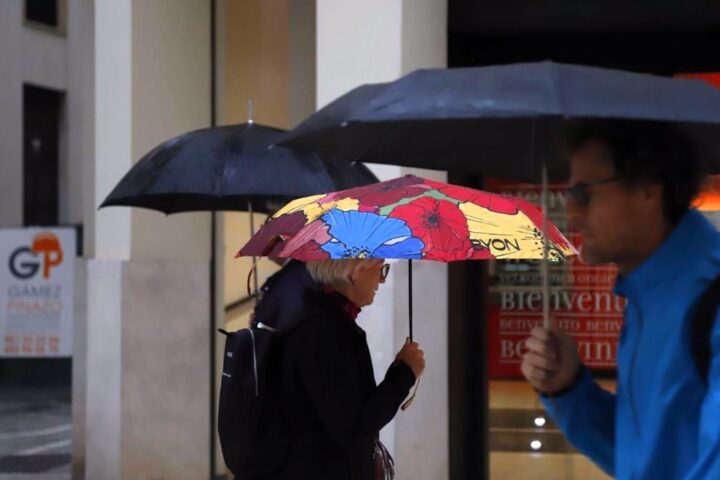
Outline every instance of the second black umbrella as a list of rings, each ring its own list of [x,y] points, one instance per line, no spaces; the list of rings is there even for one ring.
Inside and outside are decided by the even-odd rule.
[[[349,164],[336,158],[274,145],[285,132],[279,129],[249,122],[242,124],[204,129],[189,132],[162,143],[140,159],[120,181],[100,206],[133,206],[158,210],[167,214],[192,211],[247,211],[266,212],[294,198],[374,183],[379,180],[361,163]]]

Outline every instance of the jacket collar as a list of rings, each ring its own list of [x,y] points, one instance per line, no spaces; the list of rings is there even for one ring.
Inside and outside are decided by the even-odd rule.
[[[321,292],[327,296],[326,300],[340,307],[352,321],[356,320],[361,310],[361,308],[351,300],[335,289],[328,287],[322,287]]]
[[[708,255],[718,251],[720,236],[714,226],[698,210],[692,209],[687,212],[661,245],[640,265],[625,276],[618,276],[613,292],[629,299],[639,298],[641,295],[664,285],[685,271],[691,270],[698,278],[707,277],[711,278],[718,274],[718,262],[708,262]]]

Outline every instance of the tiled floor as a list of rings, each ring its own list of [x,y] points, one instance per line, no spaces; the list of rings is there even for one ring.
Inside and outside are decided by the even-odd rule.
[[[72,432],[70,394],[68,388],[50,388],[36,389],[2,387],[0,391],[0,455],[0,480],[69,480],[71,476],[71,438]]]

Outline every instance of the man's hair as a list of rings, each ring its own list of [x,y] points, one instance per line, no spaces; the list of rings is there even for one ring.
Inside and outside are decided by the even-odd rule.
[[[629,120],[583,120],[572,125],[566,134],[566,145],[571,155],[590,142],[600,142],[608,148],[616,173],[623,183],[630,185],[647,182],[661,184],[663,189],[663,210],[665,218],[674,226],[691,206],[700,189],[703,179],[703,171],[699,155],[693,142],[675,125],[665,122]]]
[[[337,289],[351,284],[351,276],[357,269],[368,267],[379,260],[377,259],[340,259],[336,260],[319,260],[306,262],[306,267],[311,277],[318,283],[324,286]]]

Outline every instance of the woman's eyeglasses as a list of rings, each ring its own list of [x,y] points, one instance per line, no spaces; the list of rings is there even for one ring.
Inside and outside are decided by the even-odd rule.
[[[567,192],[580,207],[588,207],[590,200],[590,195],[589,188],[595,186],[620,180],[620,178],[616,176],[606,179],[588,182],[579,182],[567,188]]]
[[[389,273],[390,269],[390,264],[386,263],[384,263],[381,267],[380,274],[380,278],[383,282],[386,279]]]

